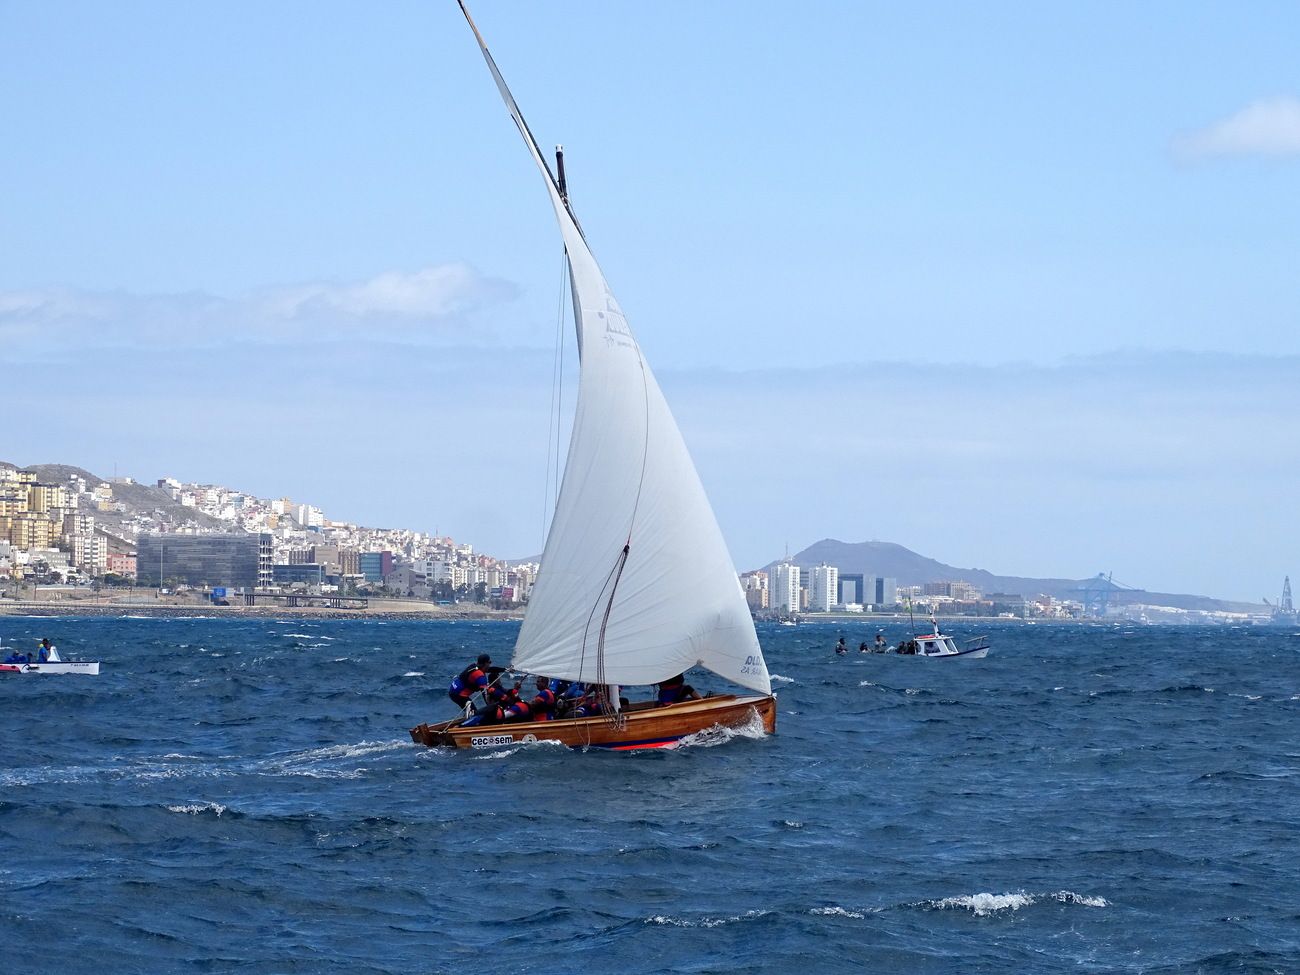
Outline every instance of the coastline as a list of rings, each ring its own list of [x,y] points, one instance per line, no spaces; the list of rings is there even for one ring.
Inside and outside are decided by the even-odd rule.
[[[374,600],[365,609],[342,609],[329,607],[249,606],[225,606],[189,603],[94,602],[89,600],[40,601],[2,600],[0,604],[0,616],[63,618],[87,617],[212,618],[241,619],[255,618],[406,619],[454,620],[505,620],[522,618],[521,611],[497,610],[486,607],[444,607],[422,602],[413,605],[401,600]]]

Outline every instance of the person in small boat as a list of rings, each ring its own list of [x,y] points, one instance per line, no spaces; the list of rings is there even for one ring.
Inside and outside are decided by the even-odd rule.
[[[557,691],[557,704],[555,713],[557,717],[572,716],[571,712],[575,711],[586,693],[586,686],[580,682],[566,682],[563,690]]]
[[[577,707],[572,712],[572,717],[589,717],[607,713],[605,700],[612,700],[609,687],[605,688],[605,693],[601,693],[600,685],[591,685],[578,703]]]
[[[658,684],[658,701],[660,705],[667,705],[686,701],[699,700],[700,696],[693,687],[685,683],[685,672]]]
[[[835,647],[835,652],[840,655],[846,654],[848,652],[848,648],[844,636],[840,635],[838,642]]]
[[[538,677],[536,683],[536,693],[532,699],[527,701],[516,695],[516,699],[507,707],[503,709],[501,719],[504,722],[535,721],[544,721],[553,719],[557,699],[555,694],[549,687],[549,680],[544,677]]]
[[[53,646],[48,638],[43,638],[40,643],[38,654],[38,661],[43,663],[51,661],[51,655],[54,650]],[[57,659],[57,652],[54,652],[53,659]]]
[[[491,664],[490,654],[481,654],[475,664],[470,665],[454,678],[449,687],[448,696],[459,708],[464,709],[471,701],[473,695],[488,688],[490,682],[489,671]]]
[[[498,683],[489,683],[484,692],[485,706],[463,721],[461,726],[468,727],[500,723],[506,719],[506,714],[519,700],[519,685],[505,687]]]

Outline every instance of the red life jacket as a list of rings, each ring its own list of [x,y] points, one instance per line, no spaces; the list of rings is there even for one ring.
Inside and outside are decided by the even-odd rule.
[[[454,679],[449,689],[449,694],[458,699],[463,703],[471,698],[474,693],[485,686],[488,681],[486,673],[475,664],[468,667]]]
[[[528,702],[521,700],[517,700],[503,711],[503,719],[507,721],[518,719],[527,720],[531,712],[531,707]]]
[[[549,689],[542,689],[536,694],[531,703],[532,716],[534,720],[548,720],[553,716],[557,703],[557,695]]]

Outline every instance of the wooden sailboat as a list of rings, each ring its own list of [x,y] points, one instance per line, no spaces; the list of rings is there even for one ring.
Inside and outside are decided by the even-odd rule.
[[[539,572],[510,664],[515,671],[604,686],[653,686],[699,665],[757,694],[750,696],[725,695],[665,706],[645,701],[621,709],[614,693],[611,713],[596,717],[462,727],[459,720],[411,728],[412,740],[431,746],[479,747],[528,740],[556,740],[570,745],[616,748],[660,747],[716,726],[742,726],[758,721],[769,734],[775,730],[775,706],[769,675],[734,566],[692,461],[662,393],[569,205],[561,171],[556,181],[463,2],[458,0],[506,105],[542,175],[558,221],[568,260],[580,362],[579,393],[566,467]]]

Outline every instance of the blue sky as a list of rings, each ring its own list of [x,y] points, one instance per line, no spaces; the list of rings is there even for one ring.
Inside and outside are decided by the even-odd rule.
[[[1300,231],[1300,9],[1292,4],[995,5],[480,3],[473,12],[540,142],[566,144],[573,198],[593,246],[675,407],[739,566],[827,536],[894,540],[945,561],[1012,573],[1083,576],[1104,568],[1130,584],[1246,598],[1277,592],[1283,572],[1300,573],[1294,486],[1300,465]],[[216,481],[326,504],[334,517],[446,531],[505,556],[538,551],[550,361],[559,280],[560,246],[545,197],[454,3],[218,5],[0,3],[0,99],[8,136],[0,170],[0,356],[42,416],[0,432],[0,460],[76,462],[98,471]],[[299,433],[275,432],[267,416],[293,417]],[[74,397],[98,381],[104,390],[89,407]]]

